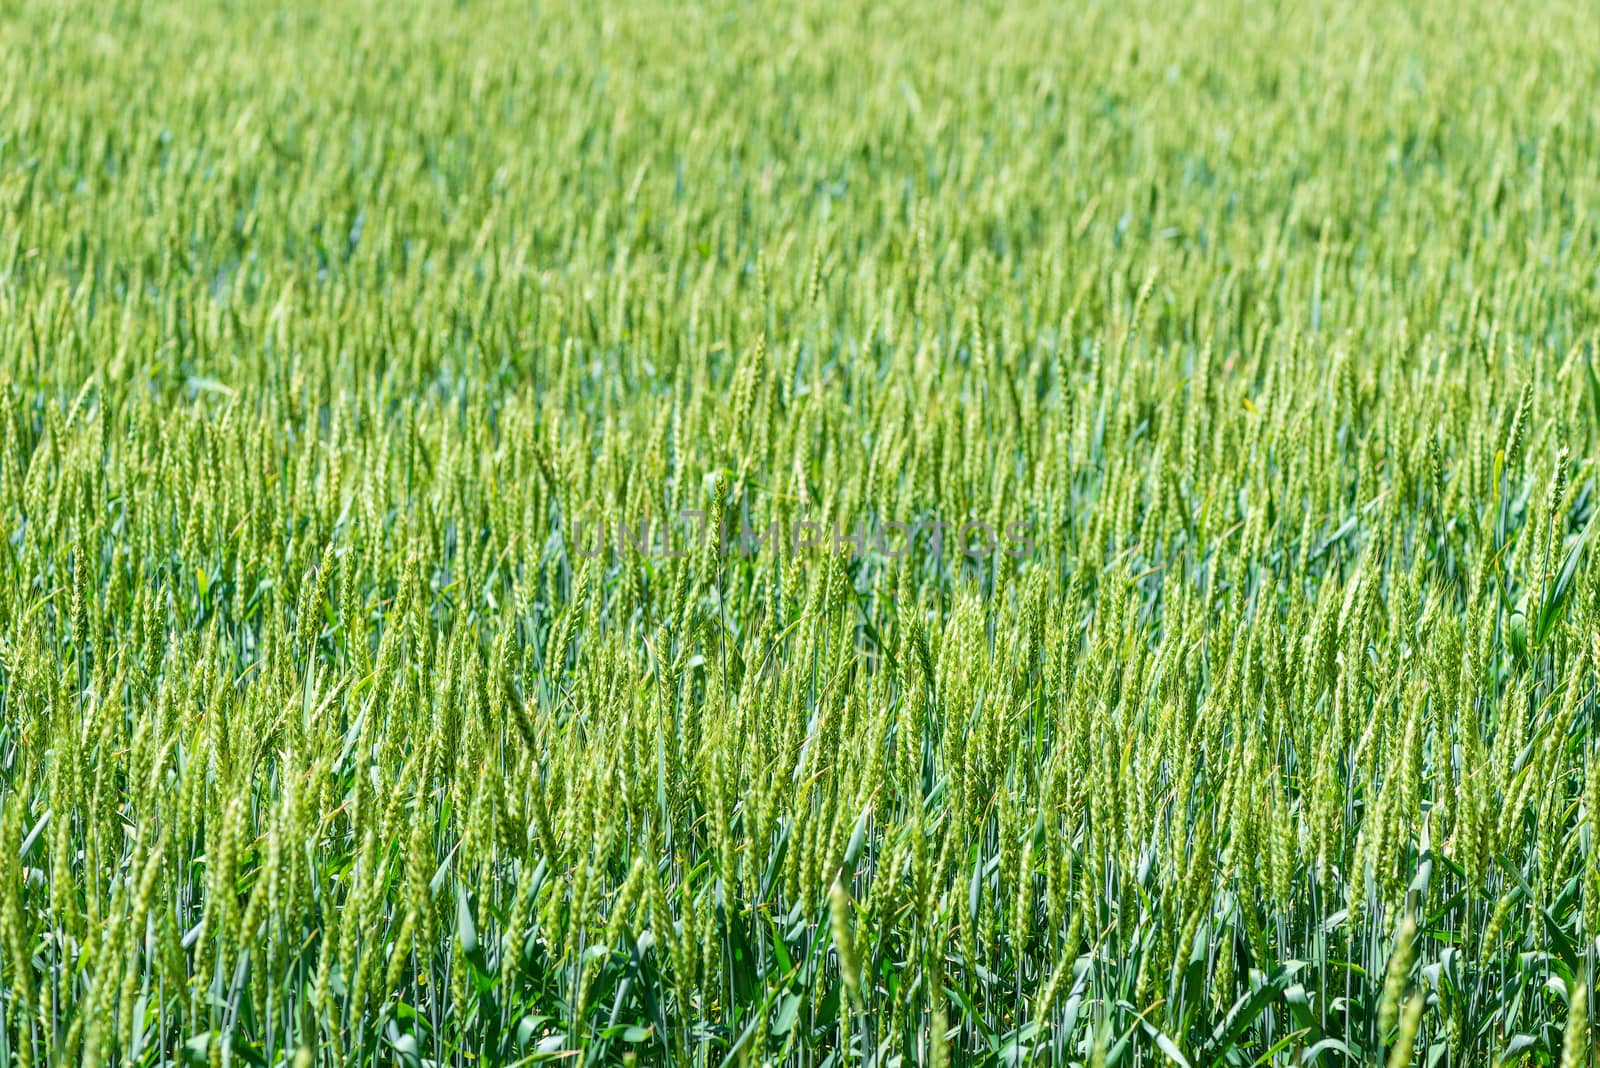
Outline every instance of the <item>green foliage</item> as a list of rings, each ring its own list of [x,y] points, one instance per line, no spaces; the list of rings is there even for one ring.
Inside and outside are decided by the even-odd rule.
[[[1143,0],[1056,5],[516,3],[20,4],[0,11],[0,1058],[20,1064],[667,1064],[1556,1064],[1585,1057],[1600,924],[1600,575],[1592,542],[1600,494],[1600,9],[1577,0],[1424,6],[1227,0],[1184,11]],[[840,552],[863,521],[1022,524],[1031,553]],[[693,511],[712,529],[817,523],[821,543],[588,552],[576,529],[652,531]]]

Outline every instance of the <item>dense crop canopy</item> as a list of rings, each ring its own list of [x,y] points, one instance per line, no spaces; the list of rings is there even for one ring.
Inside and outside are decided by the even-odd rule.
[[[1458,3],[1092,0],[1088,5],[552,2],[20,3],[0,8],[0,1057],[21,1064],[1022,1064],[1573,1064],[1585,1057],[1600,932],[1600,466],[1600,9],[1587,0]]]

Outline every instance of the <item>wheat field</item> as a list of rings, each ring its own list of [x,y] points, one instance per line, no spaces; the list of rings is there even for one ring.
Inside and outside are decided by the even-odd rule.
[[[1587,1062],[1600,929],[1600,243],[1600,9],[1585,1],[1229,0],[830,5],[814,0],[239,3],[19,0],[0,9],[0,1060],[19,1065],[935,1065],[1576,1065]]]

